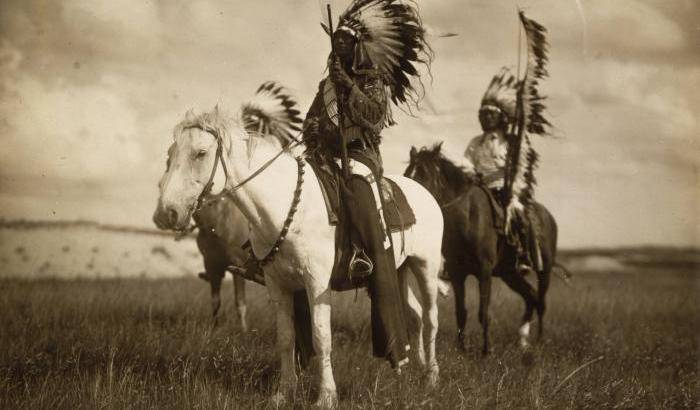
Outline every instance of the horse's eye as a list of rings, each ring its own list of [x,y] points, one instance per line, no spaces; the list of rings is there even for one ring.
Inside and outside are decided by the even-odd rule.
[[[195,155],[195,159],[200,160],[204,158],[206,156],[207,152],[206,150],[199,150]]]

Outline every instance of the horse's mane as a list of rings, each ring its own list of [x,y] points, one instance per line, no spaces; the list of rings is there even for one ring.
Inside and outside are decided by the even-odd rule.
[[[213,129],[223,138],[229,134],[229,129],[233,126],[238,127],[241,132],[246,132],[240,119],[240,115],[236,116],[228,116],[224,110],[220,109],[217,104],[211,111],[195,114],[193,110],[189,110],[182,121],[175,126],[175,136],[181,133],[188,128],[200,128],[204,130]]]
[[[413,160],[416,166],[422,165],[427,171],[439,170],[447,183],[452,187],[459,190],[475,182],[473,176],[466,172],[465,168],[456,164],[441,153],[442,143],[436,143],[432,148],[424,147],[417,151]]]
[[[186,114],[185,119],[175,126],[175,136],[188,128],[197,128],[216,131],[225,142],[230,135],[229,130],[233,127],[238,128],[232,131],[243,133],[253,137],[271,135],[277,138],[281,146],[285,147],[296,140],[295,135],[302,131],[298,125],[302,122],[296,101],[291,96],[283,86],[269,80],[261,85],[253,98],[243,104],[240,109],[233,115],[228,114],[217,105],[211,111],[201,113],[197,115],[190,109]]]

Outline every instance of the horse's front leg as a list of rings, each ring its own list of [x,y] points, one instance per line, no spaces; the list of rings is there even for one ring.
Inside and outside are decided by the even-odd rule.
[[[465,330],[467,319],[467,311],[465,299],[465,287],[466,275],[463,274],[463,268],[453,266],[451,271],[449,269],[451,281],[454,294],[455,311],[457,328],[457,346],[462,351],[466,351],[465,340]]]
[[[236,308],[238,313],[239,321],[241,328],[244,332],[248,332],[248,328],[246,316],[247,309],[246,300],[246,288],[245,279],[238,275],[233,275],[234,291],[234,297]]]
[[[491,267],[482,267],[482,271],[479,277],[479,309],[478,316],[482,327],[483,335],[483,342],[482,353],[485,355],[490,353],[491,351],[489,336],[489,308],[491,292]]]
[[[272,398],[272,402],[277,406],[284,404],[288,398],[293,398],[297,380],[294,363],[294,349],[295,341],[294,320],[293,293],[287,291],[282,289],[273,281],[268,281],[266,285],[271,299],[275,305],[276,313],[277,337],[277,346],[280,359],[280,373],[279,386],[277,391]]]
[[[331,364],[332,337],[331,330],[331,320],[330,289],[324,289],[321,291],[309,291],[309,302],[312,314],[312,332],[314,349],[316,353],[318,362],[319,382],[319,395],[315,405],[319,408],[334,408],[337,404],[337,392]]]

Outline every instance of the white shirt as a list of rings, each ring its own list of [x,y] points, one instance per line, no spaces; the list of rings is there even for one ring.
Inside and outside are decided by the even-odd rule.
[[[476,172],[481,175],[485,184],[490,188],[502,188],[504,183],[505,169],[508,146],[504,133],[501,131],[493,131],[474,137],[470,142],[464,154],[464,155],[473,165]]]

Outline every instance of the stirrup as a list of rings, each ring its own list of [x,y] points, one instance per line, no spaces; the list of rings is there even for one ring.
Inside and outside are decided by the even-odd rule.
[[[533,267],[531,265],[523,263],[518,263],[516,267],[516,272],[521,275],[524,276],[529,273],[535,271]]]
[[[363,249],[361,249],[353,245],[353,253],[349,263],[349,267],[350,275],[352,279],[360,278],[360,279],[368,277],[371,273],[373,269],[373,264],[370,258],[366,254]]]
[[[515,267],[517,272],[524,275],[531,271],[535,271],[534,267],[529,254],[528,255],[527,251],[520,250],[517,251]]]

